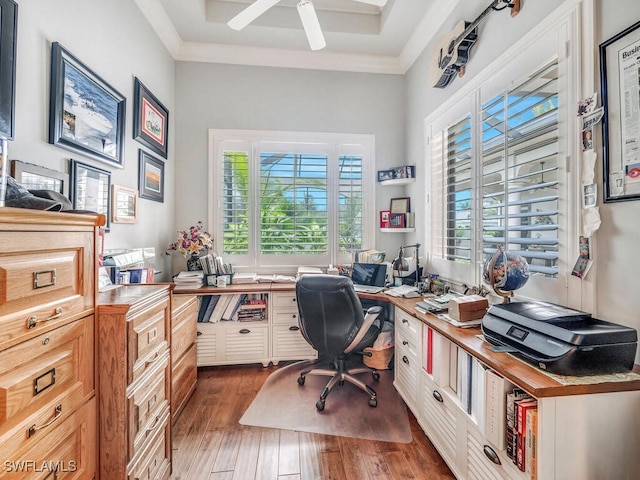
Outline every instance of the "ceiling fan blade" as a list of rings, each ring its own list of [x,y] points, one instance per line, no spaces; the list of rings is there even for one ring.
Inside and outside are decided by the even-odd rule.
[[[241,30],[269,9],[276,5],[281,0],[256,0],[256,1],[243,10],[228,22],[228,26],[235,30]]]
[[[388,0],[353,0],[362,3],[368,4],[380,7],[384,7],[386,5],[387,1]]]
[[[297,5],[297,9],[306,35],[311,49],[314,50],[319,50],[325,47],[326,43],[315,10],[311,1],[309,0],[300,0]]]

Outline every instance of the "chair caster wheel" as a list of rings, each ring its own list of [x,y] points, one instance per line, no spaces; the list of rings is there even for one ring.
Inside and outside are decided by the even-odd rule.
[[[380,374],[376,371],[374,372],[372,372],[373,379],[376,381],[378,381],[380,378]]]
[[[370,407],[377,407],[377,398],[373,397],[375,398],[370,398],[368,403]]]
[[[299,376],[297,380],[297,383],[302,386],[303,385],[305,384],[305,377],[301,376]]]
[[[318,402],[316,404],[316,409],[319,411],[323,411],[325,407],[325,401],[323,400],[318,400]]]

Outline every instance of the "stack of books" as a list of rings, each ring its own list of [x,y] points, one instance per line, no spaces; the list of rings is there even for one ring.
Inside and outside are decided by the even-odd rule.
[[[198,287],[202,286],[204,278],[204,271],[181,271],[175,276],[174,276],[173,280],[177,287]]]

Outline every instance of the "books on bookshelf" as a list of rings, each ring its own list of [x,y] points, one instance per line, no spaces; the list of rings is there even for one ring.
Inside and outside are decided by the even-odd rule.
[[[213,295],[202,296],[198,317],[198,322],[203,322],[216,323],[222,321],[228,321],[249,322],[262,321],[267,318],[267,299],[266,294],[260,293],[255,294],[235,294]]]
[[[504,450],[506,445],[506,404],[507,394],[515,389],[514,385],[490,369],[485,371],[485,393],[486,403],[484,429],[484,435],[487,440],[499,450]]]

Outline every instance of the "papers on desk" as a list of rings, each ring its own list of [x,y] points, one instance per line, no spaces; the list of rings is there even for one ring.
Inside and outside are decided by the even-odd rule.
[[[284,283],[295,282],[295,277],[277,274],[266,274],[248,273],[236,273],[233,278],[233,284],[268,283]]]
[[[420,296],[416,287],[407,285],[403,285],[386,290],[384,293],[391,296],[397,297],[412,298],[416,298]]]
[[[203,284],[204,276],[204,271],[180,271],[173,279],[173,280],[177,288],[182,286],[187,287],[198,287]]]

